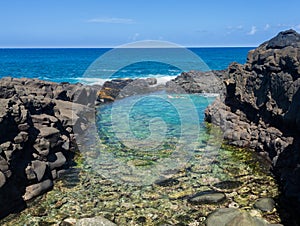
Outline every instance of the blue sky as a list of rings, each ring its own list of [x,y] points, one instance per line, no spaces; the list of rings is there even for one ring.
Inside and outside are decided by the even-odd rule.
[[[42,1],[32,0],[14,0],[8,1],[0,0],[0,47],[101,47],[106,46],[113,47],[130,42],[142,40],[161,40],[173,42],[185,46],[255,46],[272,37],[282,30],[293,28],[300,32],[300,0],[277,1],[267,0],[237,1],[231,0],[223,1],[211,0],[207,1],[193,0],[153,0],[149,1],[137,0],[111,0],[107,1],[99,0],[46,0]]]

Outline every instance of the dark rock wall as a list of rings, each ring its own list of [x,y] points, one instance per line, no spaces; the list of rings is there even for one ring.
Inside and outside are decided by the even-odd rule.
[[[206,120],[219,125],[224,132],[224,138],[230,143],[242,147],[248,147],[254,149],[259,152],[269,160],[282,183],[283,187],[283,194],[289,202],[289,206],[299,214],[300,200],[300,113],[300,35],[291,29],[280,33],[275,37],[269,41],[265,42],[256,49],[249,52],[247,61],[245,65],[241,65],[236,63],[231,64],[223,77],[223,81],[226,87],[226,93],[224,101],[219,99],[212,105],[207,108],[206,113]]]
[[[80,116],[80,112],[87,108],[87,104],[91,102],[96,96],[96,89],[89,87],[85,87],[79,84],[73,85],[65,83],[60,84],[30,79],[20,79],[4,78],[0,80],[0,218],[11,212],[21,210],[25,205],[26,201],[50,189],[53,185],[53,180],[56,179],[59,172],[67,167],[76,150],[75,134],[73,130],[74,126],[80,129],[84,124],[84,118]]]

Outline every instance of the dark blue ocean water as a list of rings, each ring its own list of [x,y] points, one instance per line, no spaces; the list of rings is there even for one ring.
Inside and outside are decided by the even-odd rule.
[[[151,50],[147,49],[124,49],[120,51],[110,51],[113,49],[102,48],[86,49],[82,48],[72,49],[0,49],[0,77],[10,76],[19,78],[21,77],[36,78],[58,82],[69,82],[74,83],[78,82],[87,83],[102,83],[104,79],[111,78],[116,78],[159,77],[167,78],[171,76],[175,76],[186,70],[218,70],[227,68],[230,63],[234,61],[241,63],[245,62],[248,51],[254,48],[244,47],[242,48],[191,48],[187,50],[201,58],[197,59],[193,56],[188,56],[185,49],[176,50],[162,49]],[[91,68],[89,66],[99,58],[97,65]],[[199,59],[203,61],[205,66],[197,62]]]

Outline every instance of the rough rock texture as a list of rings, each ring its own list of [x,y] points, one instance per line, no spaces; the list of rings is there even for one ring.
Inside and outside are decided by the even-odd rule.
[[[225,87],[221,79],[224,75],[226,71],[217,71],[207,72],[192,71],[188,72],[184,72],[179,76],[172,80],[166,83],[166,88],[173,91],[191,93],[211,93],[222,94],[222,96],[225,92]]]
[[[291,29],[280,33],[275,37],[269,41],[265,42],[256,49],[249,52],[247,61],[245,65],[234,63],[230,65],[225,75],[223,80],[226,87],[226,96],[224,101],[218,99],[206,111],[206,120],[219,125],[224,132],[224,137],[229,143],[242,147],[248,147],[254,149],[259,152],[268,159],[273,166],[283,185],[283,194],[288,201],[288,205],[293,211],[298,212],[294,215],[299,217],[300,211],[300,138],[300,88],[300,35]]]
[[[85,119],[79,115],[84,111],[92,111],[88,106],[96,97],[96,88],[83,86],[79,84],[73,85],[66,83],[61,84],[31,79],[20,79],[4,78],[0,80],[0,218],[13,211],[17,211],[25,206],[25,201],[30,199],[50,189],[53,185],[54,175],[59,175],[59,171],[67,167],[76,149],[75,136],[74,132],[80,132],[84,127]]]
[[[154,78],[149,78],[145,79],[115,79],[104,83],[103,86],[99,92],[97,93],[99,102],[110,102],[116,100],[114,99],[119,99],[130,96],[135,95],[143,94],[156,91],[163,89],[164,89],[164,85],[161,85],[157,84],[157,80]]]

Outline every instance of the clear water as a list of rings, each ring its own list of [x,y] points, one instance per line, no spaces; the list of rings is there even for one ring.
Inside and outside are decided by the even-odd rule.
[[[253,152],[221,145],[222,141],[213,127],[204,127],[203,122],[203,112],[205,108],[214,98],[197,95],[181,95],[159,92],[148,95],[141,95],[118,100],[114,103],[99,106],[97,117],[97,134],[91,133],[86,142],[91,144],[76,157],[77,168],[71,170],[60,180],[56,182],[53,190],[29,203],[28,208],[21,213],[12,215],[1,221],[0,224],[7,225],[67,225],[66,219],[102,216],[120,225],[205,225],[205,221],[210,213],[216,209],[230,207],[238,208],[265,219],[272,223],[279,223],[280,219],[277,211],[265,214],[258,211],[253,206],[256,200],[263,197],[278,197],[278,191],[276,183],[268,171],[264,170],[264,165]],[[188,199],[197,193],[213,189],[226,194],[226,201],[214,203],[192,204]],[[139,142],[147,139],[154,134],[162,135],[163,140],[155,139],[149,144],[157,144],[154,149]],[[98,137],[101,142],[89,142],[95,140],[93,136]],[[131,135],[129,140],[119,134]],[[124,117],[124,111],[128,120],[117,120]],[[116,122],[118,127],[114,128]]]

